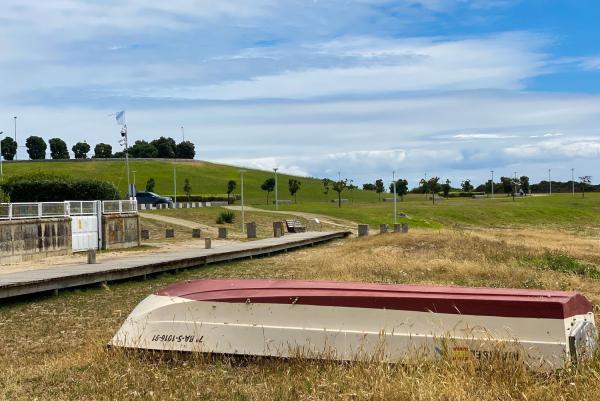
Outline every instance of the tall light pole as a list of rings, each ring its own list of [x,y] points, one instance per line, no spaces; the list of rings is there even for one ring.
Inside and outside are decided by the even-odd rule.
[[[549,167],[548,171],[549,181],[549,195],[553,194],[552,193],[552,187],[551,174],[551,170]]]
[[[274,168],[275,178],[275,200],[276,210],[278,210],[278,179],[277,174],[278,168]]]
[[[242,231],[245,232],[245,224],[244,203],[244,173],[247,171],[242,169],[243,170],[239,170],[241,179],[241,213]]]
[[[177,164],[173,163],[173,179],[174,197],[174,205],[177,201],[176,188],[176,165]]]
[[[182,141],[185,141],[185,133],[184,128],[185,127],[181,126],[182,137]]]
[[[398,223],[397,222],[397,192],[396,188],[395,171],[393,171],[393,178],[392,182],[394,194],[394,224]]]
[[[14,116],[14,139],[16,143],[17,141],[17,116]],[[18,150],[18,145],[15,151],[15,154],[14,159],[17,160]]]
[[[127,126],[125,123],[121,131],[121,134],[125,150],[126,167],[127,183],[127,189],[128,197],[132,197],[130,186],[130,172],[128,151],[128,137]]]
[[[3,167],[2,162],[3,162],[1,142],[1,136],[0,138],[0,177],[3,177]],[[3,131],[0,131],[0,137],[3,133]]]
[[[491,185],[492,199],[494,196],[494,170],[491,170]]]
[[[572,177],[571,182],[572,180],[572,195],[575,196],[575,190],[574,173],[574,168],[571,168]]]

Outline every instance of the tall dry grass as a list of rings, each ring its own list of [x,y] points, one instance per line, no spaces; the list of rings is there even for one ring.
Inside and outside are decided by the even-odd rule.
[[[130,311],[143,297],[170,282],[199,277],[263,277],[342,280],[403,283],[420,283],[529,288],[577,289],[596,302],[600,302],[600,281],[591,274],[598,266],[589,238],[563,232],[565,248],[556,244],[546,247],[534,231],[520,231],[516,242],[504,233],[442,230],[438,231],[415,231],[405,235],[393,234],[341,241],[274,257],[213,266],[176,275],[165,275],[153,280],[113,284],[108,287],[62,293],[58,296],[0,306],[0,398],[10,400],[191,400],[490,400],[600,400],[600,356],[574,370],[568,369],[551,374],[534,373],[512,362],[488,361],[484,362],[422,361],[409,365],[374,363],[344,363],[313,360],[213,357],[195,354],[132,352],[105,348],[106,344]]]

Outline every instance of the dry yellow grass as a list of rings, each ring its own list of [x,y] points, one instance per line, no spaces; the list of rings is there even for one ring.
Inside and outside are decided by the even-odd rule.
[[[536,374],[511,363],[490,362],[454,365],[449,361],[429,362],[421,361],[414,365],[354,363],[350,364],[310,360],[251,359],[179,354],[160,354],[106,349],[105,345],[130,311],[143,297],[170,282],[199,277],[270,277],[404,283],[423,283],[525,288],[574,289],[582,292],[596,303],[600,303],[600,279],[593,277],[598,266],[597,241],[574,233],[557,233],[566,245],[562,248],[549,237],[547,242],[536,231],[522,230],[508,234],[500,231],[414,231],[406,235],[393,234],[341,241],[274,257],[213,266],[186,272],[177,276],[164,275],[157,279],[111,285],[107,288],[68,292],[55,297],[5,305],[0,308],[0,330],[3,339],[0,348],[0,398],[11,400],[185,400],[194,399],[217,400],[570,400],[600,400],[600,356],[575,370],[566,370],[552,374]],[[588,267],[582,273],[578,266]]]

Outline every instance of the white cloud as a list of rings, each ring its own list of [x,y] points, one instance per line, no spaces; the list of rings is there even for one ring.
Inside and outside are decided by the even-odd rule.
[[[545,57],[539,48],[546,42],[540,37],[523,33],[510,33],[475,39],[443,40],[434,38],[386,40],[368,37],[348,38],[322,44],[306,45],[305,49],[314,49],[317,54],[341,57],[352,57],[366,59],[365,65],[348,67],[336,66],[325,68],[313,68],[297,71],[287,71],[271,75],[256,76],[250,79],[200,86],[161,88],[148,92],[149,96],[198,99],[301,98],[353,94],[380,93],[403,91],[432,90],[462,90],[488,88],[505,89],[520,89],[524,79],[537,75],[544,64]]]
[[[551,140],[533,143],[528,143],[506,148],[505,151],[508,155],[515,156],[525,156],[529,158],[540,158],[544,160],[563,160],[566,158],[596,158],[600,156],[600,139],[597,137],[574,137],[557,140]]]
[[[512,135],[493,134],[481,133],[472,133],[470,134],[457,134],[453,136],[453,138],[460,139],[502,139],[515,138],[518,136]]]

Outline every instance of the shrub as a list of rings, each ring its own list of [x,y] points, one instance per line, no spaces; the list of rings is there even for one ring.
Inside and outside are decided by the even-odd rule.
[[[68,176],[57,175],[42,173],[31,174],[11,177],[0,185],[1,190],[9,197],[11,202],[45,202],[54,201],[58,202],[68,200],[111,200],[120,198],[117,188],[111,183],[93,179],[75,179]]]
[[[219,224],[223,224],[227,223],[230,224],[234,222],[235,220],[235,214],[231,211],[224,211],[220,213],[220,214],[217,218],[216,223]]]

